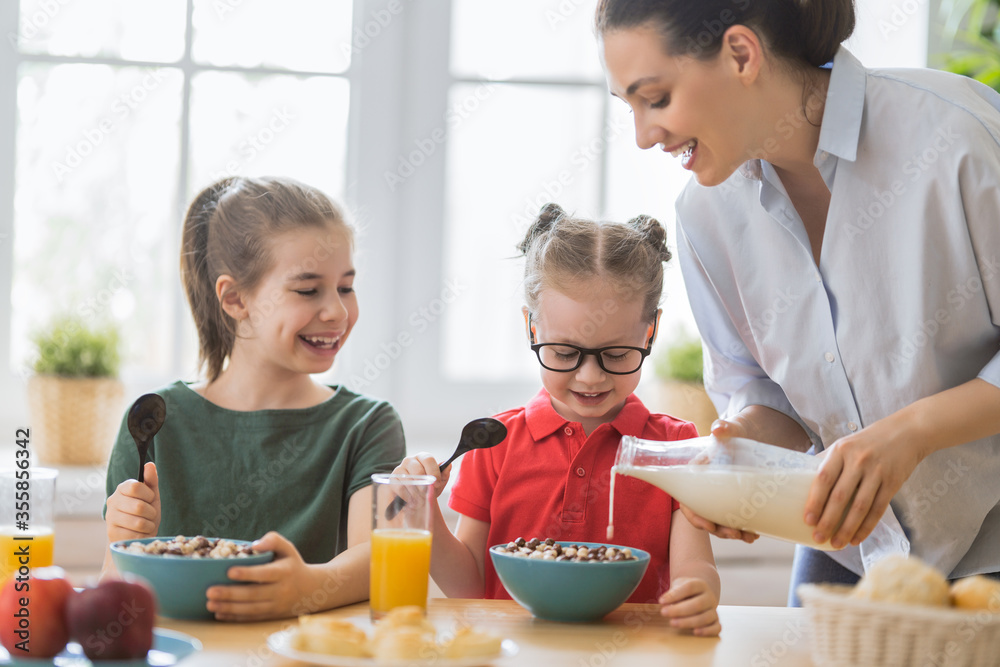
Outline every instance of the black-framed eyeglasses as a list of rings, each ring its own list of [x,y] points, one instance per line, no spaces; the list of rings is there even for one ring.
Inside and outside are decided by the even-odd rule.
[[[652,343],[655,338],[657,324],[654,319],[653,331],[645,348],[628,346],[611,346],[593,349],[565,343],[536,343],[529,313],[528,324],[531,350],[535,353],[542,367],[548,370],[558,372],[571,372],[577,370],[582,364],[585,357],[591,355],[595,357],[601,369],[607,373],[617,375],[627,375],[637,372],[645,359],[651,352]]]

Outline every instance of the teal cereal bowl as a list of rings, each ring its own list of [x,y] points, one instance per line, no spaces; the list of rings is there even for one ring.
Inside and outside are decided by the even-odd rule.
[[[218,558],[195,558],[184,556],[144,554],[127,551],[127,545],[134,543],[149,543],[155,540],[170,541],[174,537],[155,537],[116,542],[111,545],[111,553],[114,564],[123,576],[134,575],[147,581],[156,594],[159,614],[165,617],[177,619],[211,619],[215,616],[206,609],[206,590],[213,585],[242,585],[229,579],[226,573],[230,567],[256,565],[270,562],[274,557],[274,553],[269,551],[242,557]],[[241,540],[228,540],[238,545],[246,545],[251,543]]]
[[[616,609],[628,599],[638,586],[649,564],[649,553],[639,549],[630,548],[635,560],[581,562],[546,560],[513,555],[504,551],[505,545],[496,545],[488,551],[500,581],[514,600],[540,619],[564,622],[586,622],[597,621]],[[594,549],[602,547],[621,549],[626,547],[603,543],[579,542],[556,542],[563,547],[573,544]]]

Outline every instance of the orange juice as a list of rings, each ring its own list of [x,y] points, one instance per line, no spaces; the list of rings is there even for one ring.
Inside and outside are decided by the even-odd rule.
[[[396,607],[414,605],[426,608],[432,536],[429,531],[410,529],[377,529],[372,532],[371,541],[370,605],[373,615],[383,614]]]
[[[45,567],[53,564],[54,533],[51,529],[44,529],[24,531],[17,531],[11,528],[0,529],[0,583],[17,571],[20,566],[18,552],[24,548],[28,549],[28,567]],[[15,537],[31,537],[31,540],[21,539],[15,540]]]

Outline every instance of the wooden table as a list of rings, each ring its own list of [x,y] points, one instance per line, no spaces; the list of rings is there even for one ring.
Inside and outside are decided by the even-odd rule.
[[[431,599],[428,610],[429,618],[441,631],[449,629],[456,618],[491,631],[518,643],[518,655],[494,661],[496,666],[545,667],[609,667],[615,665],[634,667],[811,667],[809,629],[803,610],[773,607],[719,607],[723,631],[719,638],[698,638],[673,630],[658,613],[656,605],[626,604],[599,623],[569,624],[537,620],[513,601],[493,600]],[[191,635],[201,640],[205,649],[181,662],[183,667],[301,667],[305,664],[274,654],[265,643],[270,634],[296,625],[294,620],[245,624],[206,622],[186,622],[160,618],[158,625]],[[369,630],[367,602],[326,613],[355,622]]]

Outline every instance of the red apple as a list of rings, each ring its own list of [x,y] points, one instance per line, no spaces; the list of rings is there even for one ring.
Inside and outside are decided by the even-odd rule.
[[[145,657],[152,646],[156,608],[155,597],[152,591],[144,584],[119,580],[106,580],[96,587],[85,589],[72,597],[67,605],[66,614],[71,638],[79,642],[86,656],[92,660],[135,659]]]
[[[64,649],[69,639],[69,633],[64,613],[69,599],[74,595],[74,589],[64,577],[63,569],[56,567],[32,568],[29,576],[16,574],[6,581],[0,593],[0,641],[14,659],[25,658],[47,658],[55,656]]]

